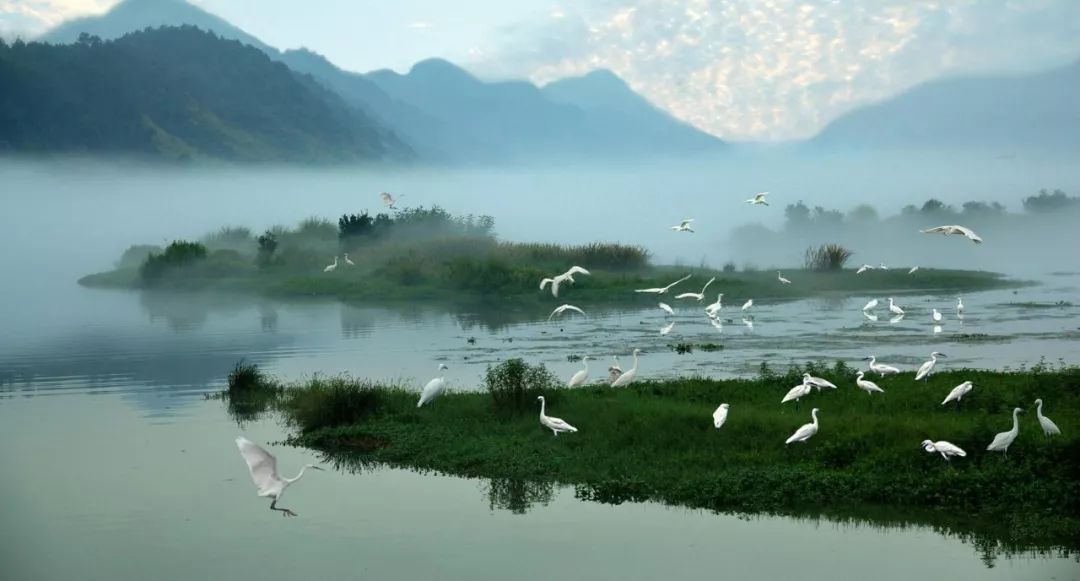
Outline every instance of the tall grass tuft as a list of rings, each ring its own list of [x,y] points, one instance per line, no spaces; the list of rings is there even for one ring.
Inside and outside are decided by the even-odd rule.
[[[536,397],[544,395],[550,404],[558,401],[560,380],[542,364],[531,365],[519,358],[513,358],[494,366],[488,366],[484,378],[484,385],[491,397],[496,410],[518,413],[537,409]]]
[[[838,244],[825,244],[817,247],[809,247],[805,253],[805,267],[810,270],[826,272],[842,270],[845,263],[853,256],[853,252]]]
[[[271,379],[262,372],[256,364],[247,363],[242,360],[237,362],[227,378],[228,392],[230,396],[248,394],[269,388],[273,388],[277,386]]]
[[[289,390],[284,405],[289,422],[305,432],[324,428],[351,425],[376,412],[387,401],[388,393],[387,387],[365,380],[358,380],[345,377],[322,378],[314,377],[302,388]]]
[[[574,264],[590,268],[597,268],[609,270],[636,270],[649,266],[650,252],[643,247],[612,243],[603,243],[596,242],[588,244],[568,246],[546,243],[500,243],[499,255],[516,263],[547,265],[563,267]]]

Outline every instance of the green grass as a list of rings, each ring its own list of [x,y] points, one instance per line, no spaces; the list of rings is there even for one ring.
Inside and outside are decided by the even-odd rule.
[[[1080,548],[1080,368],[1002,372],[965,370],[940,373],[917,385],[909,373],[877,381],[887,393],[873,397],[855,389],[851,370],[839,366],[831,371],[815,370],[842,387],[810,395],[797,410],[778,401],[798,380],[798,369],[779,377],[767,372],[755,380],[688,379],[635,384],[629,388],[557,389],[557,398],[548,397],[549,413],[575,425],[581,432],[554,437],[537,423],[536,409],[509,415],[495,408],[488,393],[453,393],[438,399],[434,408],[415,409],[417,394],[393,387],[353,408],[341,404],[354,396],[327,399],[317,384],[295,386],[287,392],[286,417],[297,430],[293,440],[344,461],[378,463],[470,477],[574,484],[580,498],[611,503],[648,500],[720,511],[798,514],[858,514],[868,511],[901,509],[915,514],[940,515],[963,530],[975,530],[1009,546]],[[1021,432],[1007,459],[984,450],[995,434],[1011,427],[1010,411],[1015,405],[1030,409],[1021,419]],[[919,448],[923,439],[950,440],[969,453],[949,464]],[[784,446],[784,440],[810,418],[810,407],[820,407],[821,431],[808,442]],[[1032,403],[1037,396],[1047,401],[1045,411],[1061,428],[1064,435],[1048,440],[1038,429]],[[951,388],[968,378],[977,385],[960,410],[938,405]],[[721,401],[732,405],[728,422],[720,431],[713,428],[710,414]],[[371,384],[340,379],[343,391],[371,391]],[[331,421],[312,411],[321,408]]]

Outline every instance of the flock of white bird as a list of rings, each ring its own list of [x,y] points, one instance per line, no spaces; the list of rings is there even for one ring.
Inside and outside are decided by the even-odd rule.
[[[248,467],[259,496],[272,498],[271,510],[280,511],[285,516],[296,516],[292,510],[275,507],[287,487],[301,478],[307,469],[322,469],[309,463],[293,479],[278,476],[275,457],[264,449],[243,437],[237,437],[236,443]],[[781,404],[794,401],[797,407],[801,399],[816,390],[839,388],[824,378],[805,373],[801,384],[790,389],[781,400]],[[638,372],[638,357],[641,349],[632,350],[633,366],[625,371],[620,367],[617,355],[612,357],[613,363],[609,368],[608,384],[612,387],[623,387],[635,382]],[[575,283],[575,275],[591,276],[587,269],[574,265],[565,272],[540,280],[540,291],[550,290],[553,297],[558,298],[562,285]],[[1012,413],[1013,425],[1011,430],[997,434],[986,450],[1005,453],[1019,434],[1018,415],[1024,411],[1017,406]],[[540,395],[539,423],[554,434],[578,432],[577,428],[560,418],[547,415],[545,398]],[[418,409],[431,403],[446,392],[448,383],[444,375],[440,374],[423,387],[417,405]],[[934,441],[927,439],[920,444],[926,452],[940,454],[947,462],[953,457],[966,457],[966,451],[947,441]],[[812,421],[801,426],[786,440],[785,444],[807,441],[819,432],[818,407],[811,410]],[[962,236],[980,245],[983,240],[972,229],[958,225],[944,225],[919,231]],[[962,398],[973,389],[972,381],[965,381],[951,390],[940,405],[955,402],[959,410]],[[581,356],[583,368],[574,373],[567,383],[568,387],[581,387],[588,381],[590,355]],[[855,387],[871,395],[885,392],[879,385],[865,378],[867,373],[861,370],[855,374]],[[915,381],[928,378],[944,354],[934,351],[916,372]],[[1048,436],[1060,434],[1060,430],[1053,421],[1042,414],[1042,399],[1036,399],[1037,418],[1044,433]],[[874,355],[865,358],[868,362],[868,371],[883,377],[901,372],[898,368],[878,362]],[[722,309],[723,293],[718,293],[716,301],[706,306],[704,312],[714,326],[721,326],[719,314]],[[714,427],[720,430],[728,419],[730,408],[729,403],[721,403],[712,414]],[[690,274],[663,287],[636,289],[635,293],[665,295],[674,287],[690,279]],[[562,304],[551,311],[548,321],[569,312],[585,316],[584,310],[572,304]],[[715,281],[715,277],[705,283],[700,292],[687,292],[677,295],[675,299],[690,299],[702,303],[709,286]],[[893,323],[905,317],[905,311],[890,297],[888,302]],[[867,318],[877,321],[874,309],[880,304],[876,298],[867,302],[862,311]],[[694,233],[692,217],[671,228],[672,231]],[[748,204],[768,206],[767,191],[744,201]],[[393,209],[397,201],[390,193],[381,193],[383,204]],[[855,273],[860,274],[872,269],[889,270],[882,262],[878,267],[864,264]],[[934,307],[930,319],[937,327],[942,321],[942,313]],[[964,309],[962,298],[958,297],[955,309],[957,318],[963,319]],[[668,315],[675,315],[674,309],[667,303],[659,302],[658,307]],[[676,323],[671,320],[660,329],[661,336],[670,333]],[[753,299],[749,299],[740,308],[745,314],[753,308]],[[339,264],[335,255],[333,263],[324,268],[324,272],[334,272]],[[793,284],[778,271],[776,280],[781,284]],[[752,328],[752,319],[743,318],[743,322]],[[920,267],[912,266],[907,273],[914,274]],[[352,262],[345,253],[344,262],[351,267]],[[449,368],[444,364],[439,363],[439,372]]]

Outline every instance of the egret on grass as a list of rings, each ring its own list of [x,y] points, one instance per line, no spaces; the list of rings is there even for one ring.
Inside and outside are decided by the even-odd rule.
[[[766,201],[766,197],[770,192],[759,192],[752,198],[743,201],[752,205],[764,205],[769,206],[768,202]]]
[[[545,413],[545,399],[542,395],[537,397],[541,404],[541,408],[539,418],[541,425],[552,430],[553,434],[557,437],[560,432],[578,432],[576,428],[559,418],[547,416]]]
[[[272,499],[270,510],[280,511],[284,517],[297,516],[292,510],[284,508],[277,508],[276,504],[283,494],[286,488],[303,477],[307,469],[324,470],[318,466],[311,464],[306,464],[294,478],[283,478],[279,476],[276,464],[276,457],[258,445],[239,435],[235,441],[238,448],[249,470],[250,475],[260,497],[268,497]]]
[[[673,329],[675,325],[675,321],[671,321],[671,322],[665,325],[661,328],[659,332],[662,337],[670,333]]]
[[[953,388],[942,402],[941,405],[945,405],[951,401],[955,401],[957,404],[957,408],[959,409],[962,397],[970,392],[973,388],[973,382],[969,381],[965,381]]]
[[[856,274],[861,274],[866,271],[874,269],[875,268],[871,265],[867,264],[864,264],[858,268],[856,272]]]
[[[749,299],[742,305],[741,310],[745,312],[746,311],[753,307],[753,299]]]
[[[991,443],[987,448],[988,451],[1001,451],[1007,458],[1007,450],[1015,440],[1019,432],[1018,419],[1018,414],[1024,411],[1018,407],[1013,410],[1012,416],[1013,418],[1013,426],[1011,430],[997,434]]]
[[[554,317],[563,313],[567,311],[571,311],[576,312],[584,316],[585,315],[584,311],[577,307],[573,305],[568,304],[564,304],[554,309],[549,316],[549,321]]]
[[[593,358],[585,354],[581,358],[584,368],[578,371],[572,376],[568,382],[568,387],[577,387],[582,385],[588,380],[589,370],[587,361]]]
[[[645,289],[640,289],[634,291],[640,293],[645,293],[664,294],[668,292],[672,287],[691,278],[691,274],[684,277],[670,284],[665,287],[657,287]]]
[[[913,274],[918,271],[920,267],[917,265],[912,267],[911,268],[908,272],[909,275]]]
[[[678,232],[688,232],[695,233],[690,224],[695,220],[693,219],[684,219],[679,225],[671,227],[671,230]]]
[[[610,385],[612,387],[622,387],[631,384],[636,378],[638,367],[638,354],[640,353],[640,349],[635,348],[632,353],[633,361],[633,366],[628,370],[620,374]]]
[[[813,421],[802,426],[790,437],[785,442],[785,444],[789,444],[793,442],[804,442],[806,441],[817,433],[819,428],[817,415],[819,411],[818,407],[812,410],[812,415]]]
[[[344,253],[344,260],[347,266],[355,266],[355,263],[349,258],[348,253]]]
[[[937,362],[938,358],[948,358],[945,354],[934,351],[930,355],[930,359],[922,364],[916,373],[915,380],[917,381],[928,377],[935,367]]]
[[[808,373],[804,373],[803,376],[804,382],[809,384],[819,389],[826,387],[837,389],[836,385],[825,379],[813,376]]]
[[[618,377],[622,375],[623,371],[619,363],[618,357],[615,355],[612,356],[613,362],[612,366],[608,368],[609,374],[609,383],[614,382]]]
[[[791,284],[790,280],[782,276],[781,272],[777,270],[777,275],[778,281],[782,284]]]
[[[856,384],[858,388],[864,390],[869,394],[878,393],[884,393],[884,390],[871,381],[864,379],[864,372],[859,370],[856,374]]]
[[[705,284],[700,293],[694,293],[690,292],[681,294],[676,296],[675,299],[691,298],[695,299],[700,302],[704,300],[706,289],[715,281],[715,277],[713,277]]]
[[[804,381],[803,383],[790,389],[781,400],[781,404],[791,401],[795,401],[797,410],[799,406],[799,400],[809,394],[813,389],[811,385]]]
[[[948,462],[952,456],[965,457],[966,452],[957,446],[947,441],[932,442],[928,439],[922,442],[921,445],[927,453],[938,453]]]
[[[324,268],[324,272],[332,272],[336,270],[338,266],[338,258],[339,257],[335,256],[332,264],[329,265]]]
[[[885,377],[888,374],[897,374],[901,371],[898,368],[884,364],[878,363],[875,356],[872,355],[865,358],[869,361],[868,367],[871,372],[878,373],[881,377]]]
[[[716,429],[720,429],[726,421],[729,410],[729,404],[723,402],[713,413],[714,425]]]
[[[430,380],[422,389],[420,398],[417,404],[417,409],[426,404],[431,402],[443,394],[448,386],[444,376],[441,375]],[[441,362],[438,367],[439,372],[449,368]]]
[[[944,225],[921,230],[920,233],[940,233],[944,235],[961,235],[969,239],[974,243],[979,244],[983,241],[974,231],[966,227],[958,225]]]
[[[668,315],[673,315],[675,314],[672,308],[667,304],[663,302],[658,303],[658,307]]]
[[[894,315],[899,315],[901,316],[905,314],[905,312],[902,308],[895,304],[894,300],[891,296],[888,300],[889,302],[889,311]]]
[[[1060,435],[1061,431],[1055,423],[1047,417],[1042,414],[1043,401],[1040,398],[1035,400],[1036,408],[1036,416],[1043,431],[1046,436]]]

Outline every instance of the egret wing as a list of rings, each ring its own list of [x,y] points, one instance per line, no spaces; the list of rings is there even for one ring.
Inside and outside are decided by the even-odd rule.
[[[939,451],[944,452],[949,455],[953,455],[961,457],[966,457],[966,452],[957,446],[947,441],[939,441],[934,444],[934,447]]]
[[[573,266],[565,273],[569,275],[578,274],[582,274],[591,276],[591,273],[587,270],[579,266]]]
[[[726,420],[728,413],[728,409],[721,406],[716,409],[713,414],[714,426],[718,429],[723,426]]]
[[[560,418],[552,417],[548,416],[547,419],[550,426],[558,430],[569,431],[577,432],[577,429]]]
[[[236,437],[236,444],[249,469],[252,480],[261,493],[272,486],[279,478],[276,467],[276,458],[260,446],[243,437]]]

